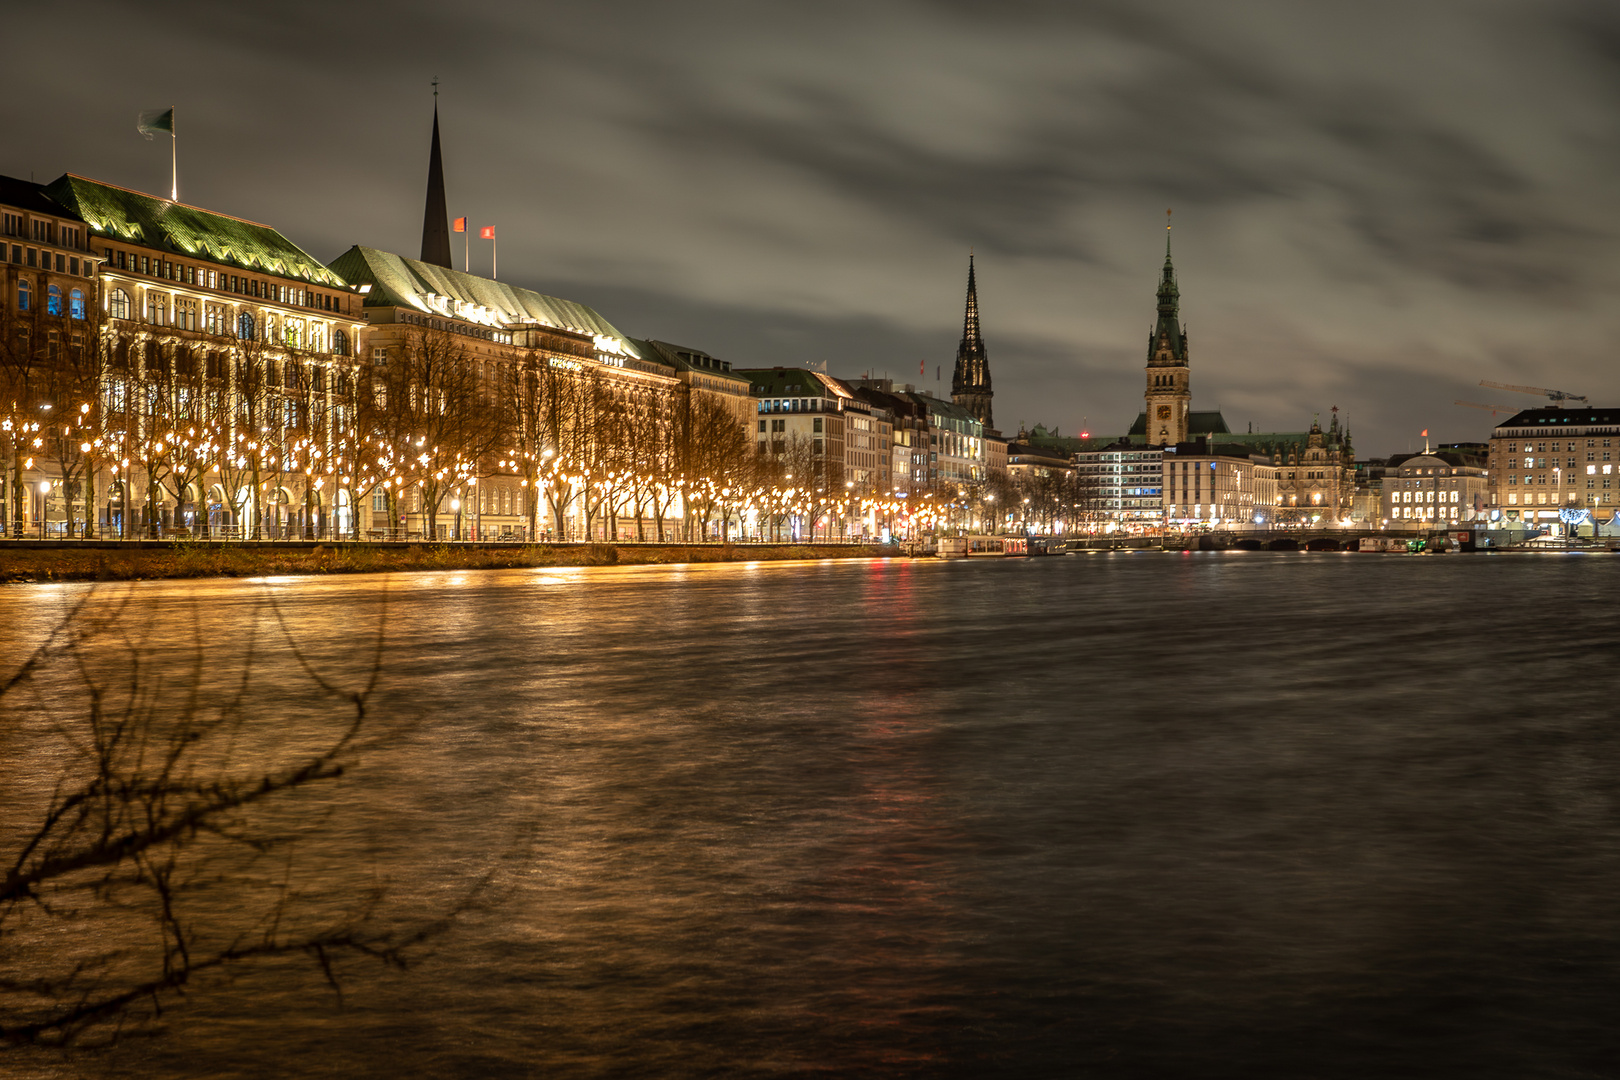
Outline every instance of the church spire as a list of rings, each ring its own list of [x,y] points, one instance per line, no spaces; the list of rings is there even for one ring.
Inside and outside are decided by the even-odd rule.
[[[987,429],[993,429],[992,408],[993,396],[985,346],[981,335],[977,299],[974,260],[971,251],[964,318],[964,330],[957,354],[952,383],[952,401],[971,412]]]
[[[453,270],[449,234],[449,224],[442,163],[437,105],[437,79],[434,80],[435,95],[434,117],[420,261]]]

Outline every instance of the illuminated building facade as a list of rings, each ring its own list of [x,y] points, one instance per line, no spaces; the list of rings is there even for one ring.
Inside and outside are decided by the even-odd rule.
[[[1292,445],[1277,457],[1279,508],[1280,521],[1301,523],[1338,522],[1350,519],[1356,491],[1354,451],[1347,431],[1341,429],[1335,407],[1329,429],[1325,433],[1315,417],[1303,446]],[[1271,439],[1266,434],[1251,436],[1257,441]]]
[[[1596,408],[1573,401],[1522,411],[1495,428],[1489,446],[1490,507],[1502,517],[1544,526],[1561,521],[1560,509],[1608,522],[1620,503],[1620,409]]]
[[[391,503],[376,491],[360,511],[370,532],[418,534],[430,526],[443,536],[608,539],[618,532],[623,493],[603,492],[636,465],[629,457],[670,430],[683,385],[676,369],[653,352],[649,358],[597,312],[583,305],[418,260],[356,246],[332,262],[331,270],[353,285],[363,299],[367,329],[361,361],[379,369],[404,361],[434,335],[453,343],[456,362],[472,367],[478,389],[509,430],[447,495],[453,512],[424,504],[433,489],[411,485]]]
[[[307,528],[330,525],[332,485],[319,494],[314,477],[326,469],[310,452],[332,443],[342,410],[332,401],[365,325],[354,290],[272,227],[69,174],[44,188],[45,194],[85,222],[86,242],[99,269],[94,394],[80,393],[99,427],[84,480],[99,534],[126,536],[208,528],[230,535],[250,523],[274,536],[298,535]]]
[[[42,406],[57,396],[71,396],[73,386],[63,384],[62,371],[79,372],[93,362],[100,319],[95,252],[86,223],[72,210],[51,199],[43,185],[0,176],[0,396],[30,410],[0,417],[0,443],[7,451],[0,495],[0,529],[19,535],[65,530],[70,516],[82,522],[86,518],[88,493],[81,480],[65,485],[51,483],[62,471],[59,463],[51,468],[52,446],[34,430],[60,427]]]
[[[1084,450],[1072,455],[1088,505],[1083,508],[1089,520],[1127,529],[1157,527],[1165,516],[1162,490],[1164,450],[1123,441],[1100,449]]]
[[[1440,452],[1404,455],[1390,459],[1383,470],[1381,520],[1392,527],[1458,524],[1478,519],[1489,509],[1490,483],[1486,468],[1477,458],[1453,452]]]
[[[1267,455],[1255,453],[1248,447],[1234,444],[1214,444],[1205,438],[1165,449],[1162,460],[1164,521],[1167,527],[1216,527],[1228,529],[1245,529],[1268,526],[1276,514],[1278,498],[1278,469]]]

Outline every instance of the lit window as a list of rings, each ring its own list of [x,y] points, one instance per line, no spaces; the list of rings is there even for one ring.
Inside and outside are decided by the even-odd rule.
[[[113,290],[109,300],[109,313],[111,317],[121,319],[129,319],[130,299],[128,293],[119,288]]]
[[[54,284],[49,286],[47,298],[47,314],[58,316],[62,314],[62,296],[60,288]]]
[[[69,310],[71,318],[81,320],[85,319],[85,304],[83,291],[79,289],[72,289],[69,295]]]
[[[28,279],[24,278],[19,278],[18,287],[18,298],[17,302],[18,310],[25,312],[30,310],[30,285]]]

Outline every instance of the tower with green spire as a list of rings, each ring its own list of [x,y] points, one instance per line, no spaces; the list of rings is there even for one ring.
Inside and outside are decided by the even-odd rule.
[[[1151,445],[1174,445],[1187,440],[1191,397],[1186,328],[1179,322],[1179,295],[1171,255],[1169,211],[1167,211],[1166,256],[1157,295],[1157,321],[1149,340],[1145,387],[1146,442]]]

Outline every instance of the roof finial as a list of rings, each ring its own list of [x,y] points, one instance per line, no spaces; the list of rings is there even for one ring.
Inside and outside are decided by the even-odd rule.
[[[433,94],[435,100],[438,96],[439,77],[435,75],[432,80]]]
[[[1167,223],[1166,227],[1167,231],[1167,260],[1170,256],[1171,247],[1170,249],[1171,216],[1173,212],[1172,208],[1167,208]]]

